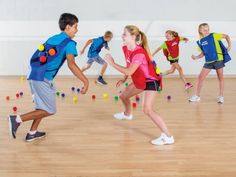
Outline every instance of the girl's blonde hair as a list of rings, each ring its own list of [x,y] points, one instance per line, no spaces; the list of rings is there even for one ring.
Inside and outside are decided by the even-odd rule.
[[[173,36],[174,37],[178,37],[179,36],[177,32],[176,31],[168,30],[165,32]]]
[[[152,57],[150,49],[148,43],[147,37],[144,32],[140,31],[138,27],[133,25],[128,25],[124,28],[127,29],[130,34],[135,36],[136,38],[135,37],[136,44],[143,47],[147,53],[150,58]]]
[[[210,26],[206,23],[201,23],[198,27],[198,31],[200,38],[201,38],[205,37],[203,35],[200,31],[202,27],[208,26],[208,27]]]

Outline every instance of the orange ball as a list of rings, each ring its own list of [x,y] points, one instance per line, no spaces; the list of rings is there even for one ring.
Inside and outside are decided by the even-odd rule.
[[[48,52],[50,56],[54,56],[56,54],[56,50],[53,48],[51,48],[51,50],[50,48]]]

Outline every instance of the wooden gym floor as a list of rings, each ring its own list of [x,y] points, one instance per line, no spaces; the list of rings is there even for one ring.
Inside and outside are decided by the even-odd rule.
[[[236,78],[225,79],[225,104],[221,105],[216,103],[218,88],[218,83],[216,79],[210,78],[205,81],[202,93],[202,99],[200,103],[188,103],[188,98],[193,92],[188,93],[184,91],[182,82],[177,78],[168,78],[164,80],[164,90],[158,95],[155,107],[163,117],[175,137],[176,143],[172,145],[159,147],[151,145],[149,141],[159,136],[160,130],[142,113],[141,102],[134,111],[134,121],[123,121],[113,120],[112,114],[123,110],[121,102],[115,102],[113,97],[121,90],[114,87],[116,79],[107,79],[109,85],[104,87],[95,84],[93,79],[91,79],[89,92],[85,95],[78,95],[78,104],[73,104],[72,97],[77,94],[71,92],[70,87],[75,86],[81,86],[79,81],[74,78],[60,78],[56,79],[57,90],[66,94],[65,98],[57,98],[58,113],[54,116],[44,119],[39,128],[47,132],[47,138],[29,143],[24,142],[25,135],[30,127],[30,122],[23,124],[17,134],[17,139],[13,140],[9,134],[8,125],[6,115],[12,112],[12,107],[17,105],[19,114],[32,110],[32,101],[27,81],[22,81],[17,77],[0,77],[0,162],[0,177],[173,177],[236,177]],[[15,94],[21,91],[25,92],[23,98],[15,99]],[[101,97],[103,93],[107,93],[110,97],[105,100]],[[166,95],[172,96],[171,101],[167,102]],[[90,98],[94,93],[97,97],[95,101]],[[4,99],[8,95],[12,98],[9,102]]]

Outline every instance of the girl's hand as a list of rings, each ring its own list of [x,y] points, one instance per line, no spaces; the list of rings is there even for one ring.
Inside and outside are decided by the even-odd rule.
[[[123,79],[119,80],[116,84],[116,86],[117,88],[124,83],[124,80]]]
[[[197,56],[193,55],[190,57],[194,60],[198,59],[197,58]]]
[[[86,93],[88,89],[88,84],[86,84],[82,87],[81,92],[81,94],[86,94]]]
[[[81,50],[80,53],[80,55],[83,55],[84,54],[84,50]]]
[[[227,49],[228,53],[231,49],[231,46],[228,46]]]
[[[184,42],[186,43],[190,40],[188,38],[184,38]]]
[[[104,59],[111,65],[113,65],[115,63],[114,60],[110,54],[106,54]]]

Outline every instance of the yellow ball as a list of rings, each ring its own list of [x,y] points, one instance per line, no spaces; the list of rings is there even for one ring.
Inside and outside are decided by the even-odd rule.
[[[21,81],[25,80],[24,76],[21,76],[20,79]]]
[[[106,93],[104,93],[103,96],[104,99],[108,98],[108,94]]]
[[[78,97],[76,96],[73,97],[73,102],[76,103],[78,102]]]
[[[42,44],[40,44],[38,48],[39,51],[44,51],[45,49],[44,45]]]
[[[161,72],[160,68],[156,68],[156,74],[160,74]]]

